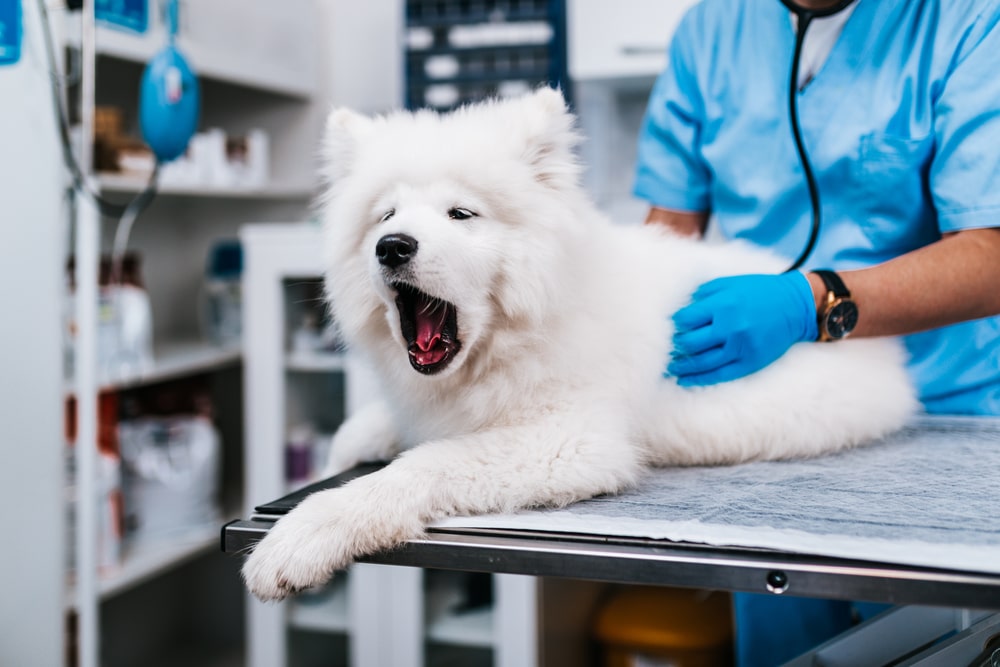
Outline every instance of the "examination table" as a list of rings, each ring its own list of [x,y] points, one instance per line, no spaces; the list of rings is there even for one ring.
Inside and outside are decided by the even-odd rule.
[[[1000,578],[1000,419],[920,416],[901,431],[871,446],[809,460],[752,463],[726,467],[669,468],[652,471],[635,491],[587,500],[559,510],[539,510],[510,515],[453,518],[434,524],[425,535],[396,550],[371,556],[367,562],[456,570],[523,574],[625,583],[652,584],[889,603],[900,606],[789,665],[843,665],[1000,666],[1000,614]],[[380,464],[365,465],[260,507],[246,520],[233,521],[223,528],[222,547],[229,554],[245,550],[306,495],[378,469]]]

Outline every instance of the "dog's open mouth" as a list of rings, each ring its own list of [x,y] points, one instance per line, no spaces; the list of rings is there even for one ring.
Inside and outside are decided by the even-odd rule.
[[[396,302],[400,317],[401,332],[408,345],[409,360],[413,368],[419,372],[430,375],[443,370],[459,351],[461,344],[458,338],[457,317],[457,309],[453,304],[426,294],[409,285],[401,283],[392,286],[397,291]]]

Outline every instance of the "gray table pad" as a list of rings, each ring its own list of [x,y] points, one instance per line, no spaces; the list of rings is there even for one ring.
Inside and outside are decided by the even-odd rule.
[[[778,549],[791,552],[986,573],[1000,574],[1000,418],[920,416],[901,431],[867,447],[807,460],[753,463],[724,467],[669,468],[651,471],[638,489],[618,495],[583,501],[561,510],[447,519],[438,526],[495,527],[552,532],[647,538],[725,546]]]

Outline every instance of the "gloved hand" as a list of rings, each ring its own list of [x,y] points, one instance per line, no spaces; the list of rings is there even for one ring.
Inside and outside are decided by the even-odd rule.
[[[673,340],[672,360],[668,365],[665,377],[675,376],[680,386],[703,386],[740,378],[763,368],[782,356],[792,344],[802,341],[813,341],[818,337],[817,315],[813,293],[805,275],[797,271],[775,275],[746,275],[714,279],[695,290],[691,304],[678,311],[673,318],[676,328]]]

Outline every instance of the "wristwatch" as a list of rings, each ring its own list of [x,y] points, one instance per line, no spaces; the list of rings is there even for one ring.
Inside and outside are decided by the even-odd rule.
[[[819,335],[819,340],[826,342],[839,340],[845,338],[853,331],[857,324],[859,311],[856,303],[852,299],[849,291],[840,277],[834,271],[823,269],[811,271],[821,278],[827,289],[826,300],[820,307],[817,312]]]

